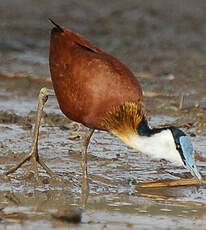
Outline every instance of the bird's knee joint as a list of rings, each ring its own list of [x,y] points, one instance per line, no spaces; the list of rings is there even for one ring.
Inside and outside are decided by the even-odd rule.
[[[39,99],[43,101],[44,101],[44,103],[47,101],[48,97],[48,89],[45,87],[41,89],[39,95]]]

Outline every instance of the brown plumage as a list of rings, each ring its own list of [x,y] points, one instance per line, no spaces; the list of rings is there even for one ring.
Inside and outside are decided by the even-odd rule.
[[[79,35],[69,30],[57,25],[52,30],[51,34],[50,53],[49,60],[50,64],[50,68],[53,85],[58,102],[63,113],[69,118],[74,121],[81,123],[87,127],[94,129],[105,130],[109,130],[113,129],[109,123],[109,120],[115,121],[115,116],[118,130],[120,130],[120,125],[131,127],[138,124],[142,115],[143,117],[142,102],[142,90],[137,80],[130,70],[116,58],[93,45],[84,39]],[[118,122],[119,116],[125,116],[128,112],[127,121],[123,122]],[[134,116],[131,120],[129,118],[131,112],[131,117]],[[112,117],[114,113],[114,119]]]
[[[103,121],[105,126],[107,130],[114,134],[118,136],[123,136],[129,134],[137,134],[137,130],[140,123],[145,116],[145,112],[144,105],[141,103],[137,104],[133,102],[125,102],[125,103],[115,107],[110,111],[107,113]]]

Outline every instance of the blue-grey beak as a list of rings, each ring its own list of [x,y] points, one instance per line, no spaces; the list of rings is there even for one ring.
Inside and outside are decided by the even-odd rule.
[[[182,151],[183,156],[183,160],[187,169],[189,169],[192,175],[197,178],[198,181],[201,185],[202,181],[202,178],[199,172],[195,163],[194,156],[193,146],[188,136],[181,136],[179,139],[180,144]]]

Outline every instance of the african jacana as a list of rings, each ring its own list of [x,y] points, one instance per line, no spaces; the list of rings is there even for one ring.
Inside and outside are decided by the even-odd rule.
[[[54,90],[61,110],[68,118],[82,124],[90,129],[83,140],[83,147],[82,151],[83,163],[83,167],[86,171],[86,160],[87,148],[91,136],[95,129],[108,131],[116,136],[129,146],[152,157],[165,159],[187,168],[198,180],[201,184],[201,176],[195,164],[192,144],[188,136],[182,131],[176,127],[150,128],[147,121],[143,104],[142,91],[140,86],[137,80],[129,69],[116,58],[93,45],[79,35],[61,26],[50,20],[54,25],[51,34],[50,51],[49,60],[51,76]],[[47,89],[43,88],[40,93],[38,116],[35,128],[33,144],[30,153],[15,167],[7,172],[6,175],[14,171],[30,157],[37,160],[47,171],[52,176],[54,175],[39,158],[37,151],[38,137],[38,133],[43,105],[46,101],[49,93]]]

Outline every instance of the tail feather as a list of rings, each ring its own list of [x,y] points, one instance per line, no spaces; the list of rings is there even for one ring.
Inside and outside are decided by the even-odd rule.
[[[61,26],[57,24],[50,18],[48,19],[54,26],[55,24],[55,28],[60,32],[64,32],[64,30]]]
[[[75,33],[72,31],[61,26],[57,24],[50,18],[48,19],[55,27],[52,29],[51,34],[51,38],[52,40],[52,35],[61,35],[59,34],[64,33],[65,35],[64,39],[66,39],[68,41],[72,41],[83,48],[87,49],[89,51],[96,53],[105,53],[102,50],[93,45],[88,41],[86,40],[77,33]]]

